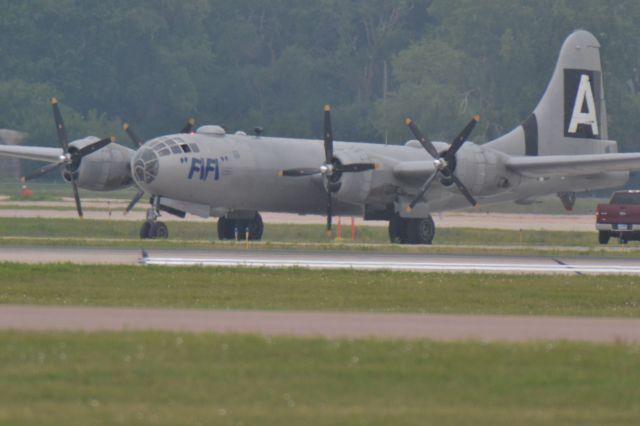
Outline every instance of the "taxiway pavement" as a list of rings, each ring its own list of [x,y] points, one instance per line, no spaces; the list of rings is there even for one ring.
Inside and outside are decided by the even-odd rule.
[[[92,308],[82,307],[28,306],[0,305],[0,329],[21,330],[92,331],[131,331],[148,330],[196,332],[247,333],[277,336],[286,336],[340,338],[422,338],[447,341],[471,339],[485,341],[497,341],[520,342],[534,340],[561,340],[606,343],[640,343],[640,319],[609,319],[515,316],[481,316],[426,314],[389,314],[310,312],[231,311],[176,309]]]
[[[295,267],[317,269],[391,270],[402,271],[493,272],[522,273],[610,274],[640,275],[640,259],[619,257],[558,257],[538,255],[519,256],[492,254],[452,254],[325,251],[230,249],[196,250],[190,249],[155,249],[147,251],[140,249],[96,248],[83,247],[79,248],[34,246],[1,246],[0,251],[0,261],[26,263],[125,264],[134,265],[139,264],[146,265],[256,267],[279,268]]]
[[[468,213],[470,212],[451,211],[432,215],[438,228],[449,228],[468,227],[488,229],[577,231],[595,232],[595,220],[593,215],[577,214],[535,214],[480,212]],[[15,201],[0,197],[0,217],[45,218],[78,218],[72,197],[58,202],[50,201],[33,202],[29,201]],[[143,222],[146,217],[143,209],[136,209],[126,215],[122,214],[129,200],[95,199],[83,200],[85,218],[96,220],[131,221]],[[282,213],[262,213],[264,223],[295,224],[325,224],[326,218],[320,215],[302,215]],[[364,221],[360,218],[354,218],[356,226],[388,226],[386,221]],[[189,214],[187,222],[204,222],[215,228],[215,218],[204,219]],[[169,222],[186,220],[171,215],[163,215],[161,220]],[[342,218],[343,225],[349,227],[351,218]]]

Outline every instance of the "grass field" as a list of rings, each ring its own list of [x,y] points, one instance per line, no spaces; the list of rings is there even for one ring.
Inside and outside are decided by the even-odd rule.
[[[94,424],[239,425],[329,424],[478,425],[602,424],[637,425],[640,418],[640,345],[608,345],[538,342],[523,344],[489,344],[478,342],[441,343],[428,341],[340,340],[259,337],[250,335],[143,332],[105,333],[45,333],[0,331],[0,425],[90,425]],[[546,276],[345,271],[275,270],[232,268],[166,268],[158,267],[0,264],[0,304],[43,304],[89,306],[170,307],[189,308],[546,315],[640,318],[640,278],[615,276]],[[447,252],[507,251],[514,254],[537,250],[542,253],[639,256],[640,250],[614,245],[605,251],[595,243],[595,233],[438,229],[435,246],[417,248],[387,244],[386,227],[360,227],[358,244],[337,244],[324,238],[323,225],[268,225],[264,243],[252,244],[253,248],[292,247],[299,241],[311,241],[305,248]],[[140,247],[139,223],[62,219],[0,219],[0,243]],[[242,244],[215,242],[215,221],[206,224],[184,222],[170,223],[170,241],[144,241],[144,247],[243,248]],[[41,199],[48,200],[70,195],[70,187],[60,184]],[[591,210],[591,201],[579,201],[579,209]],[[532,206],[538,213],[549,213],[545,204]],[[566,249],[542,248],[559,244]]]
[[[441,343],[423,341],[329,340],[202,334],[152,333],[28,333],[0,332],[0,424],[23,425],[163,424],[168,425],[318,425],[323,424],[484,425],[637,425],[640,417],[640,345],[602,345],[565,343],[489,344],[475,342]]]
[[[38,304],[100,306],[166,307],[218,309],[249,309],[437,313],[553,315],[627,317],[640,317],[640,278],[627,276],[570,276],[463,274],[362,271],[320,271],[296,269],[193,268],[116,266],[33,265],[0,264],[0,304]]]

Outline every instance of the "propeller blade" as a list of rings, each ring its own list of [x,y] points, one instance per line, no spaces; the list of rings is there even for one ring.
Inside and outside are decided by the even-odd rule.
[[[144,195],[146,193],[142,190],[139,190],[137,193],[130,202],[127,207],[124,213],[125,215],[131,211],[138,202]]]
[[[143,145],[144,141],[137,135],[129,125],[129,124],[125,122],[122,126],[123,129],[131,140],[133,142],[139,147]]]
[[[429,139],[425,136],[422,133],[415,124],[411,118],[405,118],[405,124],[409,127],[416,138],[421,144],[428,153],[435,159],[440,158],[440,156],[436,149]]]
[[[195,126],[196,121],[195,118],[191,117],[187,120],[187,122],[185,126],[184,126],[180,132],[180,133],[184,133],[187,134],[192,133],[193,130]]]
[[[353,163],[351,164],[340,165],[338,164],[334,166],[334,172],[358,172],[370,170],[374,170],[378,168],[378,164],[374,163]]]
[[[448,163],[466,141],[469,136],[480,119],[480,115],[475,115],[472,119],[467,125],[454,140],[444,156]]]
[[[416,196],[411,202],[407,208],[407,212],[411,212],[411,211],[415,206],[422,198],[427,191],[431,184],[434,179],[435,179],[439,172],[436,169],[423,185],[420,190]]]
[[[115,143],[116,138],[112,136],[113,137],[103,139],[95,142],[82,148],[73,154],[74,159],[77,158],[82,158],[110,144],[111,143]]]
[[[77,185],[74,179],[71,182],[74,194],[74,197],[77,211],[80,218],[83,218],[83,214]]]
[[[68,138],[66,130],[62,116],[59,108],[58,101],[55,97],[51,99],[52,108],[53,108],[54,119],[56,126],[57,134],[60,145],[63,149],[64,154],[68,153]]]
[[[308,176],[322,173],[318,168],[299,168],[297,169],[279,170],[277,174],[279,175],[277,176],[295,177]]]
[[[28,175],[20,177],[21,182],[26,182],[41,176],[50,172],[60,167],[65,162],[59,162],[53,163],[47,165],[40,168],[36,171]]]
[[[327,191],[327,224],[326,229],[327,235],[331,235],[332,219],[332,196],[331,191],[329,188]]]
[[[464,185],[454,174],[451,174],[451,177],[456,185],[457,185],[459,189],[465,197],[473,207],[478,208],[480,207],[479,203],[476,201]]]
[[[332,163],[333,157],[333,139],[331,117],[331,108],[328,104],[324,106],[324,142],[325,156],[326,164]]]

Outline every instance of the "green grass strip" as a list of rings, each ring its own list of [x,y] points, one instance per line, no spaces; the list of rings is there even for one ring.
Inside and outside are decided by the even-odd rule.
[[[32,333],[0,332],[0,424],[21,425],[91,425],[95,424],[220,425],[324,425],[328,424],[477,425],[637,425],[640,417],[640,345],[603,345],[568,343],[488,344],[475,342],[443,343],[424,341],[331,340],[181,333]]]
[[[482,314],[554,315],[614,317],[640,317],[640,277],[614,276],[463,274],[336,270],[328,271],[297,269],[255,269],[233,268],[106,266],[0,264],[0,304],[11,304],[158,307],[224,309],[349,311]]]
[[[359,226],[357,241],[329,239],[324,235],[324,225],[267,224],[263,241],[250,243],[252,249],[294,249],[341,250],[447,253],[495,253],[563,255],[640,257],[640,248],[635,244],[622,246],[614,242],[607,246],[597,245],[595,232],[518,231],[464,228],[445,228],[439,229],[433,246],[413,246],[388,243],[387,228],[378,226]],[[215,222],[169,222],[170,239],[166,240],[139,240],[140,222],[130,221],[24,218],[0,218],[0,244],[27,245],[113,247],[144,248],[245,248],[244,242],[222,242],[217,239]]]
[[[141,221],[124,221],[64,219],[22,218],[0,218],[0,235],[6,237],[122,238],[127,239],[138,239]],[[516,231],[489,229],[454,228],[439,228],[436,235],[435,244],[483,244],[492,246],[510,244],[554,245],[568,246],[597,246],[597,232]],[[266,224],[263,240],[277,242],[314,242],[325,243],[329,241],[324,232],[324,225],[280,224]],[[216,220],[208,222],[168,222],[171,240],[186,240],[217,241]],[[366,225],[357,227],[357,243],[388,243],[387,227]],[[350,243],[349,238],[343,238],[344,243]],[[345,232],[344,236],[350,237],[349,233]]]

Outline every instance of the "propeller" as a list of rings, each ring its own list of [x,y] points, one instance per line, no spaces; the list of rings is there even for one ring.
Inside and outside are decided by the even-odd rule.
[[[145,143],[130,126],[127,122],[124,122],[122,126],[123,129],[133,143],[140,147]],[[138,188],[138,192],[134,196],[130,202],[125,210],[124,215],[128,214],[135,206],[145,194],[144,190]],[[185,125],[181,130],[180,133],[188,134],[193,132],[196,122],[195,118],[190,117]]]
[[[327,233],[330,236],[331,230],[333,212],[332,205],[332,192],[336,192],[335,185],[339,180],[342,173],[347,173],[360,172],[377,169],[379,164],[373,163],[363,163],[341,164],[333,155],[333,136],[331,118],[331,109],[330,105],[324,105],[324,140],[325,162],[318,167],[305,167],[283,170],[278,171],[278,176],[293,177],[300,177],[321,174],[325,180],[325,187],[327,191],[327,223],[326,227]]]
[[[180,132],[180,133],[189,134],[193,132],[196,122],[195,118],[191,117],[187,120],[187,122],[185,126],[184,126]]]
[[[456,153],[466,141],[477,123],[480,119],[480,115],[475,115],[472,119],[458,135],[453,141],[447,151],[441,156],[431,142],[420,130],[416,125],[411,118],[406,118],[405,123],[411,130],[415,137],[434,160],[435,171],[426,181],[418,192],[416,196],[410,203],[405,210],[409,213],[422,198],[429,188],[431,184],[438,174],[442,174],[446,178],[452,180],[469,203],[478,209],[479,205],[469,191],[454,173],[456,165]]]
[[[139,137],[129,125],[127,122],[124,122],[122,126],[123,129],[128,136],[131,140],[135,144],[139,147],[143,145],[144,141]]]
[[[28,175],[21,177],[20,180],[24,183],[48,173],[64,165],[68,173],[73,190],[76,208],[79,216],[83,218],[83,213],[77,185],[76,181],[77,177],[75,173],[79,166],[82,158],[99,150],[111,143],[115,142],[115,137],[106,138],[89,144],[79,149],[74,148],[70,149],[64,121],[58,105],[58,101],[55,97],[51,99],[58,140],[63,151],[59,161],[45,166]]]

